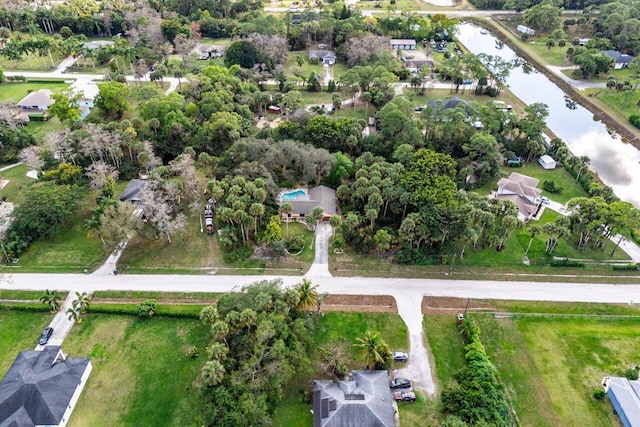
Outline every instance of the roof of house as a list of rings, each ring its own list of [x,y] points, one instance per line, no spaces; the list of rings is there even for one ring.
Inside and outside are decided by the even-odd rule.
[[[466,101],[458,98],[459,97],[454,96],[444,100],[429,100],[427,103],[432,109],[434,111],[439,110],[439,101],[442,103],[442,110],[448,109],[452,109],[457,108],[461,103],[468,115],[472,114],[471,113],[471,108]]]
[[[536,188],[540,180],[514,172],[507,178],[501,178],[498,182],[498,193],[496,197],[513,201],[518,207],[520,212],[528,216],[535,213],[538,205],[532,201],[538,198],[543,190]],[[501,190],[505,190],[516,194],[500,194]]]
[[[325,380],[314,380],[313,413],[313,427],[391,427],[395,426],[393,405],[389,385],[389,378],[386,370],[376,370],[372,371],[352,371],[353,380],[336,382]]]
[[[614,59],[615,63],[620,63],[624,64],[629,63],[633,60],[633,56],[627,55],[615,50],[606,50],[601,52],[602,53],[608,56],[613,59]]]
[[[391,39],[390,42],[391,45],[416,45],[416,43],[415,39]]]
[[[607,393],[611,399],[613,395],[623,413],[618,415],[627,419],[630,425],[635,426],[640,425],[640,380],[635,380],[631,381],[626,378],[620,377],[610,377],[608,384],[608,389]]]
[[[313,58],[323,59],[326,58],[336,58],[336,53],[335,51],[327,50],[312,50],[314,51],[310,51],[308,56],[310,59]]]
[[[52,91],[48,89],[41,89],[30,93],[16,104],[22,107],[39,106],[51,106],[54,102],[51,98]]]
[[[93,49],[97,49],[106,46],[111,46],[115,45],[115,42],[111,41],[101,40],[96,41],[85,42],[84,44],[85,48],[93,50]]]
[[[402,65],[406,68],[421,68],[426,65],[427,65],[432,68],[433,68],[434,64],[432,60],[416,60],[413,59],[409,60],[405,60]]]
[[[307,192],[307,197],[287,201],[292,205],[292,213],[298,215],[302,214],[307,215],[311,214],[315,207],[320,206],[326,214],[332,215],[336,213],[336,199],[335,195],[336,191],[323,185],[311,188]]]
[[[9,426],[58,425],[61,421],[82,378],[90,363],[89,358],[69,358],[62,360],[61,346],[46,346],[43,351],[22,351],[16,358],[9,370],[0,384],[0,426]]]
[[[222,45],[204,44],[200,43],[193,48],[192,52],[199,54],[202,54],[212,52],[225,52],[226,50],[226,46]]]
[[[122,193],[119,198],[120,201],[132,201],[136,202],[140,201],[141,194],[147,183],[147,180],[141,179],[132,179],[127,185]]]

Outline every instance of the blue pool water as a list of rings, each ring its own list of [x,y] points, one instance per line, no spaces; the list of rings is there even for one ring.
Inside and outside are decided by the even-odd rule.
[[[303,190],[296,190],[294,191],[282,194],[281,199],[282,200],[294,200],[298,198],[298,197],[306,194],[307,193]]]

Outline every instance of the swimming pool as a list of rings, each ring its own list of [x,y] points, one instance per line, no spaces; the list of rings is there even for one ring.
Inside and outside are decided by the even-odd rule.
[[[299,189],[294,191],[283,193],[281,196],[281,200],[294,200],[302,196],[306,195],[306,191],[301,189]]]

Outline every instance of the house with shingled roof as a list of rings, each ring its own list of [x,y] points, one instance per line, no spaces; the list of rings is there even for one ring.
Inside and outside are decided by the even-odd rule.
[[[0,427],[54,426],[65,427],[69,419],[92,370],[92,366],[89,358],[67,358],[62,351],[60,346],[46,346],[42,351],[22,351],[18,355],[0,384]]]
[[[352,373],[352,380],[346,381],[315,380],[313,384],[313,427],[395,427],[395,414],[389,386],[389,378],[386,370],[357,371],[355,369]]]
[[[501,178],[498,182],[498,189],[495,195],[496,198],[509,200],[517,205],[520,215],[524,219],[528,219],[535,215],[540,205],[538,200],[543,190],[536,188],[540,180],[537,179],[514,172],[507,178]]]

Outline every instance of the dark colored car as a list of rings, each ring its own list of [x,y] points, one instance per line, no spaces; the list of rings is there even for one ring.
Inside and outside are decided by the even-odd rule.
[[[410,388],[411,386],[411,382],[409,379],[403,378],[397,378],[390,381],[390,388],[394,389],[401,388]]]
[[[397,401],[402,401],[413,402],[416,400],[416,396],[414,392],[408,391],[398,391],[394,393],[394,399]]]
[[[392,353],[393,359],[395,361],[405,362],[408,360],[408,356],[407,353],[397,351]]]
[[[38,343],[40,345],[44,345],[46,344],[53,333],[54,329],[50,327],[46,327],[40,336]]]

